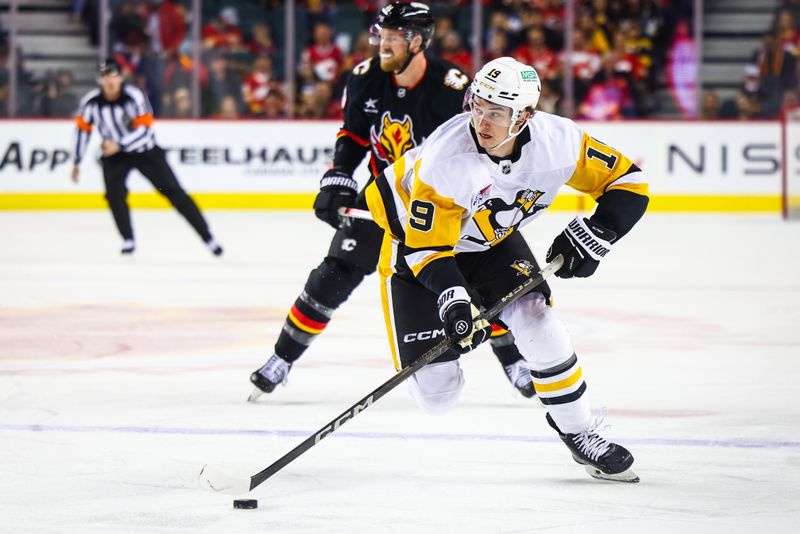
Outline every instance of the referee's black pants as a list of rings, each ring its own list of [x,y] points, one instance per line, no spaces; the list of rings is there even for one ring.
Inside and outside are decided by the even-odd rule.
[[[156,189],[170,201],[175,208],[189,223],[206,243],[211,237],[208,226],[198,207],[182,188],[166,159],[165,151],[158,146],[150,150],[139,153],[127,153],[121,152],[101,159],[106,191],[106,198],[118,229],[124,239],[134,239],[127,199],[128,191],[126,184],[127,177],[131,169],[136,169],[153,184]]]

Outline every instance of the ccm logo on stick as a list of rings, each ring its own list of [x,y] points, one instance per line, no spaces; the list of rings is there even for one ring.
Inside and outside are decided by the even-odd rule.
[[[371,395],[363,399],[363,404],[357,404],[350,410],[343,414],[330,425],[326,426],[323,430],[316,434],[314,440],[315,444],[332,432],[335,431],[347,421],[368,407],[373,403],[373,396]]]

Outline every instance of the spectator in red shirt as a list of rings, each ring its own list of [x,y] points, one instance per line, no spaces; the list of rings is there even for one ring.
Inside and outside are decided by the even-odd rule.
[[[227,6],[221,9],[218,20],[213,20],[203,28],[202,36],[203,40],[203,46],[208,49],[211,48],[219,48],[231,51],[236,51],[244,49],[244,37],[242,31],[238,26],[239,22],[238,12],[234,6]]]
[[[565,50],[560,55],[560,61],[563,69],[572,68],[575,88],[575,102],[581,102],[585,97],[590,87],[601,68],[601,58],[596,52],[588,48],[586,38],[582,32],[576,31],[573,37],[573,50],[571,53]]]
[[[558,60],[556,54],[546,46],[544,33],[542,29],[534,26],[527,31],[527,40],[526,44],[519,46],[514,52],[513,56],[519,61],[525,64],[533,66],[541,78],[547,80],[551,80],[556,78],[558,74]]]
[[[186,36],[185,7],[171,0],[162,0],[156,11],[152,13],[150,18],[151,40],[151,47],[154,52],[160,52],[167,55],[175,53]]]
[[[267,55],[261,55],[255,60],[252,72],[244,79],[242,87],[243,98],[249,114],[253,116],[260,116],[264,114],[265,110],[267,97],[272,88],[275,83],[272,74],[272,61]]]
[[[313,34],[313,43],[303,51],[301,61],[310,61],[314,72],[318,79],[325,81],[334,81],[337,79],[344,61],[344,57],[341,51],[333,42],[333,30],[331,26],[325,22],[318,22],[314,25]]]

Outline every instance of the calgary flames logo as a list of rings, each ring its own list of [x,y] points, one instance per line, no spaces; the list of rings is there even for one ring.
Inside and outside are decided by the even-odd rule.
[[[382,160],[390,164],[397,160],[408,150],[415,146],[413,134],[413,124],[411,119],[407,114],[403,117],[402,121],[393,119],[390,112],[386,111],[382,116],[380,123],[380,132],[376,131],[376,125],[373,125],[370,130],[371,142],[377,156]]]
[[[481,237],[469,236],[463,236],[467,240],[484,245],[495,245],[509,234],[525,219],[547,207],[547,205],[536,202],[545,192],[526,189],[517,192],[515,201],[510,204],[505,203],[501,198],[490,198],[475,212],[473,219],[481,234]]]

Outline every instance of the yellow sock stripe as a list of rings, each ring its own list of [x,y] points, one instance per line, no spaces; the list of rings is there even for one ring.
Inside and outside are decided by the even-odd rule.
[[[316,329],[308,326],[304,324],[295,316],[291,310],[287,313],[289,318],[294,325],[294,326],[303,331],[307,333],[315,335],[321,333],[323,329]]]
[[[556,382],[548,383],[540,383],[535,378],[533,379],[536,391],[542,393],[547,393],[569,388],[579,382],[582,377],[582,371],[579,366],[576,371],[569,377]]]

